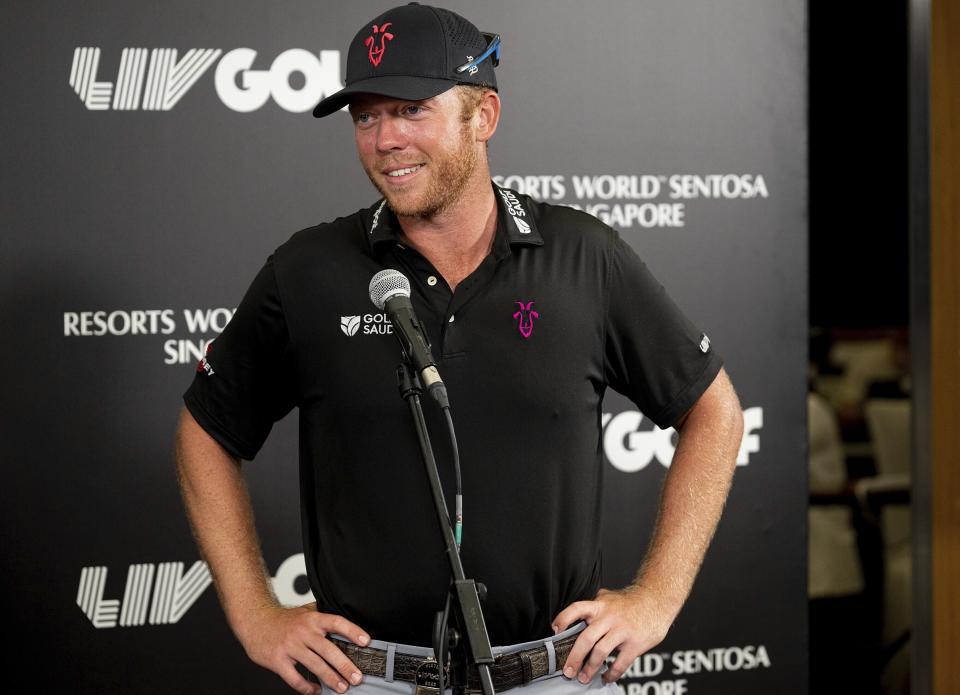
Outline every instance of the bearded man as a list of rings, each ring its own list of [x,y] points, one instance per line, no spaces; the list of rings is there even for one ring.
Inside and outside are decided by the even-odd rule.
[[[412,282],[412,303],[430,340],[456,412],[469,533],[461,554],[468,575],[486,584],[485,618],[498,662],[491,669],[499,692],[523,685],[528,695],[610,689],[636,657],[662,641],[689,592],[724,505],[742,435],[741,407],[710,340],[684,317],[633,251],[610,228],[581,211],[543,204],[492,183],[486,151],[502,114],[494,70],[500,42],[455,13],[414,3],[389,10],[362,27],[349,47],[346,87],[315,107],[319,118],[349,107],[360,163],[383,197],[365,210],[298,232],[267,259],[223,334],[213,343],[185,397],[177,441],[178,470],[188,514],[231,627],[253,661],[275,672],[300,694],[320,691],[413,694],[416,669],[432,656],[431,621],[445,600],[450,578],[413,430],[392,378],[398,351],[388,321],[366,309],[367,283],[382,268],[399,268]],[[649,550],[633,584],[615,591],[599,588],[602,473],[599,408],[607,386],[627,395],[660,428],[675,427],[680,434]],[[299,409],[301,508],[308,579],[317,603],[295,608],[281,607],[270,591],[239,462],[255,458],[273,424],[295,407]],[[443,419],[428,408],[427,423],[443,432]],[[452,487],[451,475],[441,469],[443,487]]]

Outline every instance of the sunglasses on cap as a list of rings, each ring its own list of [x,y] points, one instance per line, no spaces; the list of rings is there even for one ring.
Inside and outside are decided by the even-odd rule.
[[[478,65],[490,56],[494,67],[498,66],[500,61],[501,43],[501,39],[499,34],[495,34],[483,32],[482,35],[487,42],[487,46],[483,53],[476,58],[456,68],[458,74],[470,71],[471,74],[476,71]]]

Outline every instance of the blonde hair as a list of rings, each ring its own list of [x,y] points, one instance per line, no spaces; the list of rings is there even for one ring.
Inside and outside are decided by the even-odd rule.
[[[471,120],[477,111],[483,99],[487,94],[496,91],[489,87],[478,85],[457,85],[457,91],[461,106],[461,121],[466,124]]]

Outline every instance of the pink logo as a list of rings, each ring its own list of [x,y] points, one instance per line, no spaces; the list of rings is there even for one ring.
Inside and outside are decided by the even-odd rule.
[[[519,306],[519,310],[513,314],[513,318],[518,320],[518,328],[520,333],[525,339],[530,337],[533,331],[533,320],[539,318],[539,313],[531,308],[535,301],[531,301],[526,304],[520,301],[515,301],[515,304]]]
[[[378,67],[385,53],[386,41],[394,39],[393,33],[387,32],[387,28],[391,26],[392,22],[386,22],[381,26],[373,25],[373,31],[372,35],[366,38],[364,43],[368,48],[368,58],[374,67]],[[379,38],[379,43],[376,39]]]

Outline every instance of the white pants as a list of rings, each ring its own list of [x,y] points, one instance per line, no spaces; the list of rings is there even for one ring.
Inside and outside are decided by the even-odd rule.
[[[563,663],[557,663],[555,671],[535,679],[524,685],[517,686],[507,691],[513,695],[622,695],[622,691],[616,683],[605,684],[600,677],[607,668],[603,665],[593,679],[587,684],[580,683],[577,679],[568,679],[562,675]],[[362,683],[349,688],[348,695],[415,695],[416,686],[412,683],[364,674]],[[432,650],[423,648],[372,640],[367,646],[389,652],[396,651],[403,653],[422,655],[432,654]],[[543,646],[546,640],[537,640],[520,644],[492,648],[493,655],[508,654]],[[585,628],[585,624],[581,622],[552,638],[558,640],[581,631]],[[322,695],[340,695],[324,685]],[[452,690],[447,688],[444,695],[452,695]]]
[[[536,679],[524,685],[514,687],[507,692],[513,695],[624,695],[621,689],[616,683],[604,684],[599,673],[586,685],[575,679],[566,679],[560,671]],[[404,681],[387,682],[381,677],[364,675],[362,684],[350,687],[348,693],[356,695],[414,695],[416,686],[412,683]],[[340,695],[323,685],[323,695]],[[445,689],[445,695],[451,695],[453,690]]]

